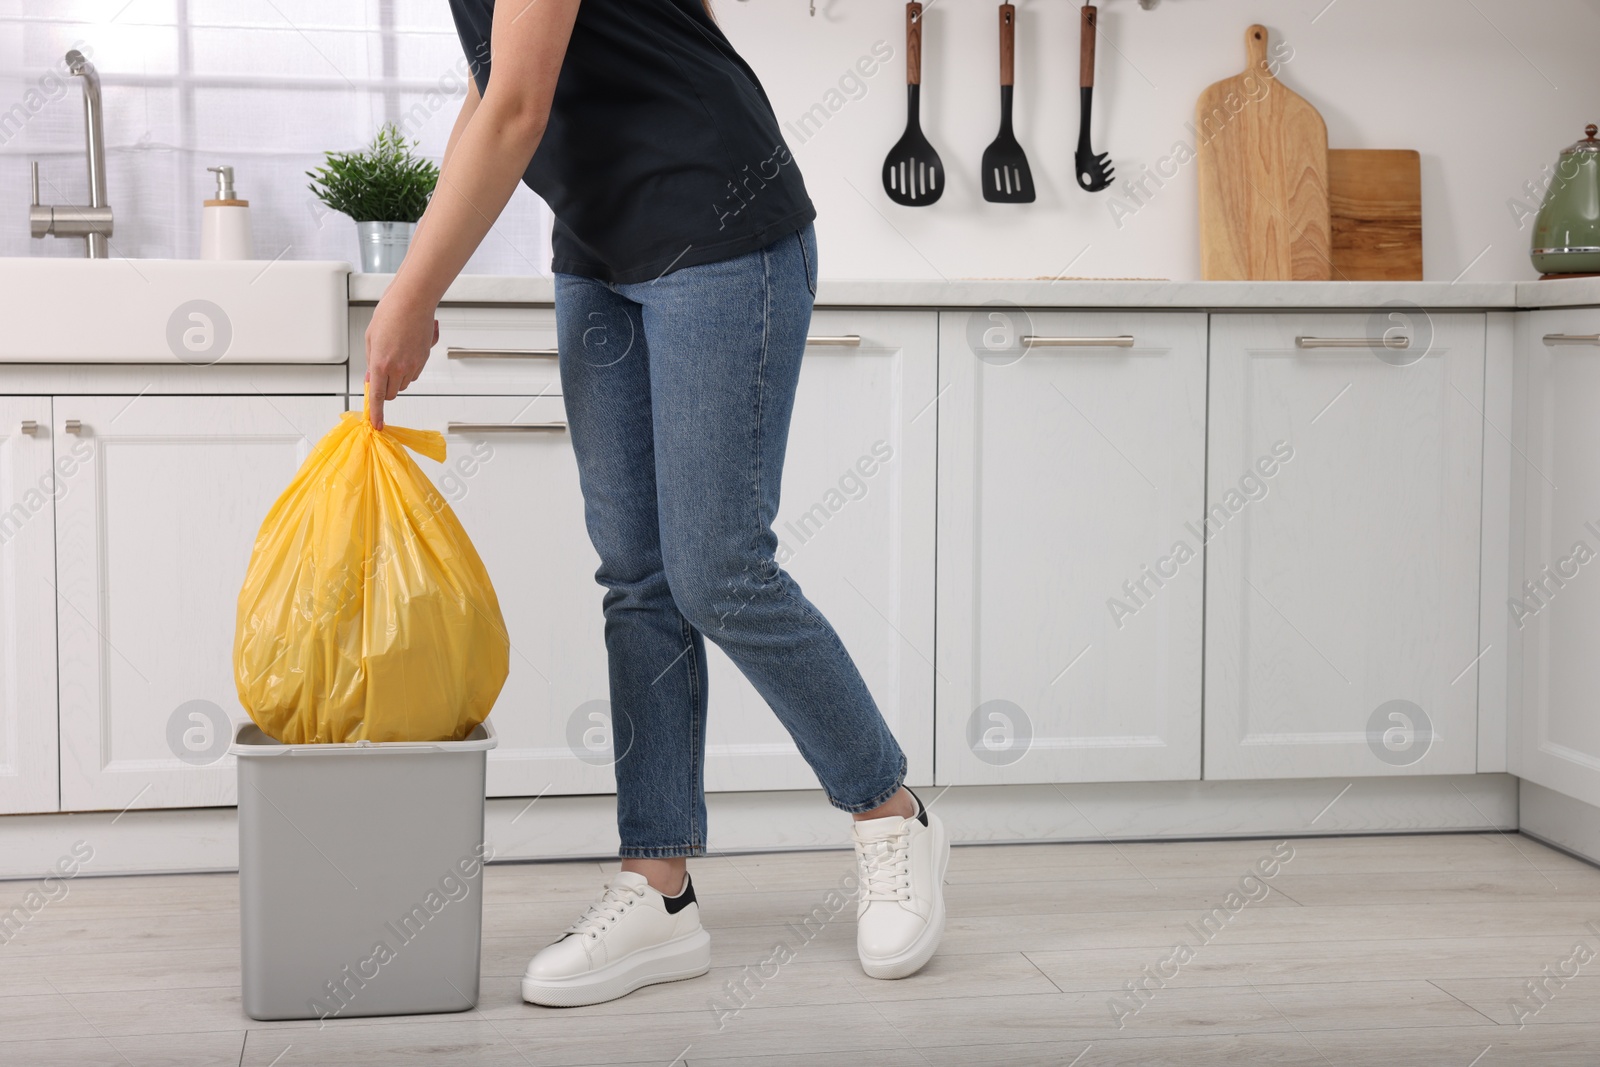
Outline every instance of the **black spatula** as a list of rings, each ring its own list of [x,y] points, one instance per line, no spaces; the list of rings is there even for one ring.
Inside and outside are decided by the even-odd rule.
[[[1091,142],[1091,120],[1095,62],[1095,40],[1098,10],[1091,4],[1085,4],[1081,10],[1080,63],[1080,136],[1075,155],[1075,168],[1080,186],[1086,191],[1095,192],[1108,188],[1114,177],[1114,170],[1107,153],[1094,153]]]
[[[982,159],[982,182],[984,200],[997,203],[1029,203],[1035,200],[1034,184],[1026,157],[1014,134],[1012,121],[1014,74],[1015,9],[1011,3],[1002,3],[999,8],[1000,49],[1001,119],[1000,130],[995,140],[985,149]]]
[[[886,193],[893,202],[906,206],[927,206],[938,200],[944,189],[945,175],[939,156],[920,129],[920,71],[923,4],[914,1],[906,4],[907,22],[907,74],[908,118],[906,130],[886,159],[883,176]]]

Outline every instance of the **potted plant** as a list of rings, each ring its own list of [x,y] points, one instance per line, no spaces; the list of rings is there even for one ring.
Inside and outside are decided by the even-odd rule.
[[[369,146],[353,152],[327,152],[325,165],[308,173],[312,193],[330,209],[350,216],[356,223],[364,273],[393,273],[403,259],[411,237],[439,178],[439,167],[414,153],[417,142],[407,141],[396,125],[382,126]]]

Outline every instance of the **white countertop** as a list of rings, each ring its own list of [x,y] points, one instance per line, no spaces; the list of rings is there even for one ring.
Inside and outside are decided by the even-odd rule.
[[[975,307],[998,301],[1033,308],[1332,309],[1368,309],[1399,300],[1424,308],[1496,309],[1600,305],[1600,279],[1576,279],[1542,282],[1254,282],[954,279],[947,281],[824,280],[819,284],[818,307]],[[444,303],[551,305],[554,284],[549,277],[464,275],[446,293]],[[349,280],[352,303],[375,303],[393,276],[353,274]]]
[[[1517,283],[1517,307],[1522,308],[1546,308],[1600,305],[1600,278],[1573,278],[1523,282]]]

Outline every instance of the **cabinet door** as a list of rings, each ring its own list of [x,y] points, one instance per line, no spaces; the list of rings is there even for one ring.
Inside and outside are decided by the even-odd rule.
[[[593,578],[599,562],[585,529],[582,499],[561,397],[406,396],[387,404],[385,418],[395,424],[447,432],[447,459],[443,465],[418,458],[419,467],[436,483],[475,545],[494,584],[511,645],[509,675],[492,715],[499,742],[489,755],[487,790],[493,796],[613,792],[608,680],[600,588]]]
[[[72,467],[58,472],[52,466],[50,403],[49,398],[0,397],[0,813],[58,811],[58,795],[54,529],[56,500],[68,491],[85,492]]]
[[[64,810],[226,805],[235,799],[234,761],[223,754],[231,721],[243,719],[231,670],[237,597],[260,523],[315,441],[332,427],[344,405],[341,397],[130,397],[62,396],[54,399],[54,433],[57,464],[70,457],[77,463],[71,487],[57,502],[57,618],[60,654],[61,795]]]
[[[1512,773],[1592,805],[1600,805],[1600,716],[1595,710],[1600,689],[1600,658],[1594,650],[1600,627],[1600,421],[1596,417],[1600,391],[1600,309],[1531,312],[1520,317],[1516,349],[1525,383],[1521,398],[1526,435],[1524,453],[1512,471],[1524,502],[1523,552],[1510,571],[1515,586],[1504,599],[1512,633],[1521,639],[1521,701],[1518,715],[1512,723],[1508,767]]]
[[[936,433],[937,317],[933,312],[823,311],[813,317],[790,429],[777,521],[780,561],[835,628],[907,757],[910,785],[932,782],[933,622]],[[709,682],[707,789],[728,790],[816,788],[817,780],[770,709],[727,657],[708,640]]]
[[[1415,310],[1355,315],[1222,315],[1211,318],[1210,440],[1208,462],[1205,777],[1222,778],[1470,773],[1476,769],[1476,681],[1480,511],[1485,319],[1481,314],[1433,314]]]
[[[1200,775],[1203,549],[1195,533],[1204,495],[1206,317],[1202,314],[1021,312],[998,308],[941,315],[939,430],[938,779],[941,784],[1192,779]],[[1021,336],[1038,338],[1024,349]]]

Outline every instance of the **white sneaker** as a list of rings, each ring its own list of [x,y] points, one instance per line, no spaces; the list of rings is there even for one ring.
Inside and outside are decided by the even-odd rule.
[[[912,975],[931,959],[942,937],[945,920],[943,884],[949,857],[949,841],[939,818],[930,815],[917,799],[918,815],[912,818],[888,817],[854,822],[853,832],[860,880],[857,939],[859,959],[867,976],[893,980]]]
[[[700,924],[694,892],[687,875],[682,893],[669,898],[649,886],[644,875],[622,871],[609,881],[601,898],[554,943],[537,952],[529,964],[522,982],[522,998],[529,1003],[562,1007],[594,1004],[615,999],[646,985],[686,979],[707,973],[710,965],[709,936]]]

